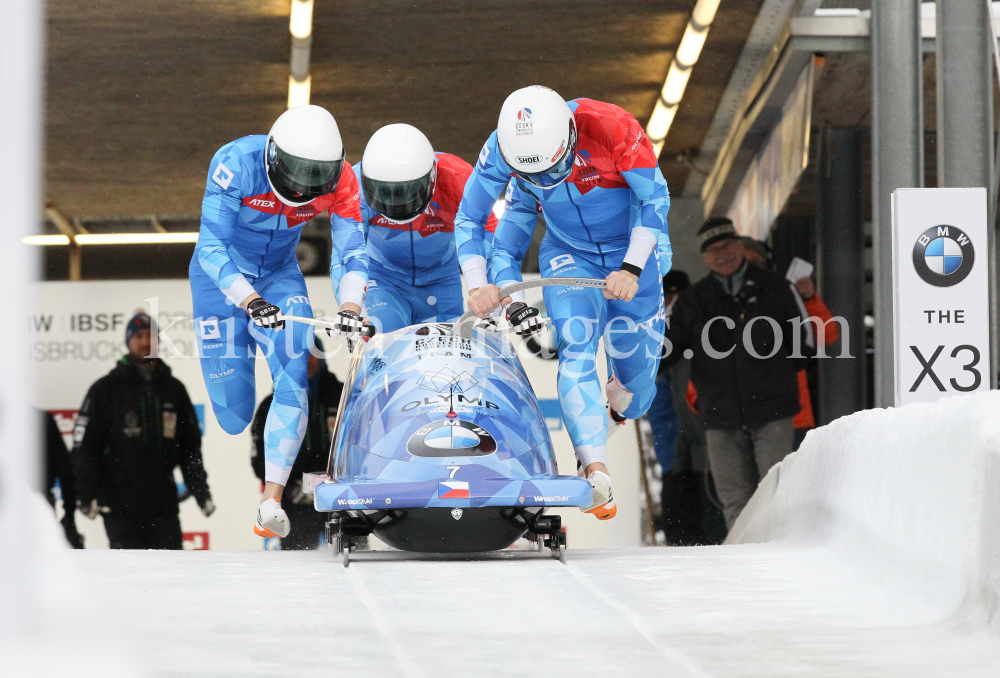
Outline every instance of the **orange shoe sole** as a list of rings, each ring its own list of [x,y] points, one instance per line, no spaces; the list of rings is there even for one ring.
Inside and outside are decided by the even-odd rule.
[[[608,520],[614,518],[617,513],[617,506],[613,505],[609,508],[605,504],[589,510],[585,513],[590,513],[600,520]]]
[[[276,537],[277,535],[268,529],[259,527],[255,523],[254,528],[254,533],[258,536],[267,538]]]

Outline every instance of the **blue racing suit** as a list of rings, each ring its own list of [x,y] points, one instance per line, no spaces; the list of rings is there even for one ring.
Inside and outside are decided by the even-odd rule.
[[[256,402],[254,357],[259,346],[266,357],[274,385],[274,400],[265,425],[265,479],[284,485],[302,442],[308,420],[307,363],[313,340],[311,326],[288,321],[282,331],[258,328],[238,304],[255,292],[286,314],[312,317],[312,310],[294,252],[304,223],[328,208],[339,231],[354,230],[347,240],[342,266],[354,274],[345,287],[364,279],[367,258],[360,221],[359,190],[353,171],[346,162],[336,190],[300,207],[288,207],[270,189],[263,158],[266,136],[255,134],[222,146],[211,161],[203,203],[199,238],[189,267],[196,329],[203,375],[217,420],[226,432],[237,435],[252,421]],[[356,296],[359,304],[363,297],[363,281]]]
[[[472,172],[472,165],[449,153],[434,153],[437,157],[437,177],[430,203],[421,215],[409,222],[399,223],[386,218],[372,209],[361,194],[361,216],[368,253],[368,289],[365,304],[369,317],[379,332],[393,332],[408,325],[429,322],[448,322],[463,314],[461,270],[458,266],[458,251],[455,245],[455,217],[465,184]],[[346,267],[342,262],[349,259],[354,231],[353,226],[333,219],[333,265],[331,271],[335,290]],[[486,223],[487,237],[491,238],[498,220],[491,214]],[[361,164],[354,166],[355,178],[361,183]]]
[[[568,102],[575,115],[578,137],[574,171],[564,183],[545,191],[516,178],[500,154],[495,131],[485,145],[466,189],[455,225],[461,265],[471,279],[477,258],[488,256],[483,245],[483,223],[507,181],[506,209],[496,229],[488,269],[490,278],[499,286],[520,280],[520,261],[528,248],[539,210],[543,213],[547,230],[539,255],[542,277],[578,276],[603,279],[626,263],[633,272],[640,269],[639,290],[631,302],[605,299],[599,289],[576,287],[549,287],[544,289],[545,308],[555,325],[559,352],[558,390],[564,419],[579,460],[585,465],[606,460],[607,417],[596,369],[598,342],[603,335],[609,370],[632,395],[631,403],[620,413],[632,419],[642,416],[652,402],[665,316],[661,280],[671,259],[666,220],[670,197],[651,144],[635,118],[615,105],[584,99]],[[486,280],[469,280],[472,288]]]
[[[410,222],[400,223],[390,220],[374,211],[366,202],[363,193],[360,198],[361,216],[368,255],[366,309],[371,320],[379,332],[390,332],[413,324],[429,322],[446,322],[456,319],[464,310],[461,280],[454,234],[454,221],[465,185],[473,167],[455,155],[438,152],[436,182],[431,201],[423,213]],[[336,290],[346,265],[341,263],[351,256],[355,227],[332,215],[333,239],[332,276]],[[486,223],[487,237],[491,237],[498,221],[492,213]],[[357,182],[361,183],[361,163],[354,168]]]

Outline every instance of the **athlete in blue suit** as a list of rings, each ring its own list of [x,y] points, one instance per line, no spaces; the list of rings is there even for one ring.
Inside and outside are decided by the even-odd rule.
[[[472,166],[456,156],[434,151],[429,141],[418,129],[406,124],[392,124],[378,130],[368,142],[362,162],[353,168],[361,189],[361,215],[368,256],[366,310],[379,332],[391,332],[412,324],[451,321],[464,312],[461,280],[454,234],[454,221],[465,185],[472,172]],[[334,245],[332,272],[335,287],[350,264],[351,246],[356,230],[352,224],[333,219]],[[496,226],[496,217],[491,214],[485,224],[490,239]]]
[[[654,382],[664,326],[661,263],[669,267],[670,253],[667,232],[668,191],[651,144],[635,118],[617,106],[582,98],[568,103],[547,87],[529,87],[513,93],[502,107],[498,127],[486,143],[466,189],[455,225],[460,261],[472,289],[469,305],[482,317],[498,305],[497,287],[520,280],[520,262],[529,244],[539,209],[543,213],[547,229],[539,255],[542,277],[574,276],[607,279],[604,294],[590,287],[547,287],[544,292],[545,306],[556,327],[559,352],[559,394],[563,415],[578,459],[594,487],[594,504],[587,510],[603,520],[613,517],[616,511],[606,467],[608,424],[615,430],[627,419],[643,416],[655,394]],[[507,184],[506,209],[498,225],[489,262],[483,242],[483,223]],[[606,409],[596,371],[597,345],[602,335],[609,362],[608,405]],[[497,285],[487,285],[487,274]]]
[[[202,209],[200,234],[189,269],[203,375],[217,420],[230,435],[242,432],[253,418],[256,401],[254,365],[258,346],[266,357],[274,385],[274,399],[265,427],[265,492],[254,529],[264,537],[288,534],[288,520],[280,506],[281,494],[304,436],[308,416],[307,361],[313,343],[311,326],[295,323],[286,328],[282,313],[312,317],[312,309],[294,252],[304,223],[328,208],[339,231],[353,233],[346,238],[339,282],[342,311],[360,311],[364,290],[366,259],[360,221],[359,192],[354,174],[344,159],[344,151],[335,120],[324,108],[304,105],[281,115],[268,135],[248,136],[223,146],[212,159]]]

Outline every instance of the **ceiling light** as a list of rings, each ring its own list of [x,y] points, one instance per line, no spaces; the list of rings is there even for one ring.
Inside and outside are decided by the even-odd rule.
[[[685,68],[680,67],[676,59],[671,65],[669,72],[661,92],[661,97],[665,105],[675,105],[679,103],[682,98],[692,71],[691,67]]]
[[[94,234],[80,234],[75,237],[76,242],[81,245],[104,245],[127,244],[169,244],[192,243],[198,242],[199,232],[176,232],[174,233],[126,233]]]
[[[294,37],[302,39],[307,38],[311,35],[312,29],[313,7],[313,0],[292,0],[290,18],[290,32]]]
[[[658,101],[647,125],[647,135],[652,140],[655,148],[658,140],[661,144],[672,123],[678,107],[675,105],[669,107],[664,105],[662,101]]]
[[[685,90],[694,65],[698,60],[706,40],[709,28],[714,19],[721,0],[698,0],[673,59],[659,97],[647,124],[646,132],[653,146],[655,154],[659,156]]]
[[[696,30],[690,22],[686,28],[685,32],[675,55],[675,62],[681,65],[689,68],[697,62],[707,37],[709,27],[705,27],[700,30]]]
[[[198,242],[199,232],[175,232],[173,233],[119,233],[97,234],[79,234],[75,236],[75,240],[78,245],[111,245],[134,244],[181,244]],[[38,235],[22,238],[22,243],[31,245],[52,246],[64,246],[69,244],[69,238],[64,235]]]
[[[692,21],[702,27],[708,27],[713,21],[721,0],[699,0],[692,12]]]
[[[44,246],[60,245],[64,246],[69,244],[69,238],[65,235],[36,235],[24,237],[20,240],[23,244]]]
[[[311,75],[308,75],[304,81],[299,81],[290,75],[289,78],[289,86],[287,108],[290,109],[302,105],[308,105],[310,101],[311,85]]]

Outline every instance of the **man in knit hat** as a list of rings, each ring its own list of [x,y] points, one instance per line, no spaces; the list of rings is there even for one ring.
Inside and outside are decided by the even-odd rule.
[[[182,534],[178,514],[178,495],[173,468],[180,466],[185,481],[206,517],[215,510],[201,456],[201,433],[193,406],[183,384],[171,375],[171,370],[152,350],[151,334],[156,329],[148,314],[138,313],[127,324],[125,336],[128,353],[120,359],[112,371],[94,383],[89,390],[76,420],[72,455],[76,482],[78,509],[91,520],[102,515],[111,548],[134,549],[182,549]]]
[[[804,360],[792,357],[796,345],[806,352],[812,341],[789,283],[780,275],[748,265],[742,241],[730,219],[718,217],[707,220],[698,231],[698,240],[705,264],[712,272],[679,296],[672,309],[666,333],[664,361],[668,367],[684,357],[691,357],[691,379],[697,392],[697,406],[705,421],[709,463],[728,528],[732,527],[762,477],[793,449],[793,416],[800,410],[797,372]]]

